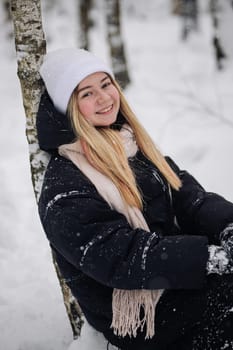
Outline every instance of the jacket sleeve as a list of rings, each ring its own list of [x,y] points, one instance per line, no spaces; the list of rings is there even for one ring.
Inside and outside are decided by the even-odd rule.
[[[219,236],[221,232],[229,223],[233,222],[233,204],[221,196],[215,193],[205,191],[205,189],[199,184],[195,178],[186,171],[180,169],[174,162],[174,161],[167,157],[168,162],[180,178],[182,182],[182,188],[178,191],[172,191],[173,206],[177,221],[182,231],[191,234],[207,235],[210,244],[220,244]]]
[[[72,191],[63,195],[57,195],[44,206],[42,200],[39,205],[41,220],[50,243],[67,261],[87,275],[100,283],[113,288],[126,289],[151,289],[170,288],[174,289],[187,288],[201,288],[204,282],[206,273],[206,263],[208,258],[207,245],[207,238],[199,236],[171,236],[162,238],[155,232],[149,232],[139,229],[132,229],[123,215],[111,209],[105,201],[98,194],[90,196],[84,191]]]

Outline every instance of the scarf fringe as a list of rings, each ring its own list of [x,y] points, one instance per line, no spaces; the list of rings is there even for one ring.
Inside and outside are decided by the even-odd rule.
[[[156,306],[162,294],[162,290],[124,290],[114,289],[113,293],[112,306],[113,315],[112,320],[111,328],[113,329],[115,335],[123,337],[127,336],[132,337],[136,337],[138,329],[142,332],[145,325],[146,325],[146,331],[145,340],[154,337],[155,327],[155,312]]]

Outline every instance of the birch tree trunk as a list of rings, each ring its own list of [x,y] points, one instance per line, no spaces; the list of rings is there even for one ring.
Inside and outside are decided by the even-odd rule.
[[[80,42],[79,47],[87,50],[89,49],[89,45],[88,32],[90,26],[90,22],[89,13],[91,7],[92,1],[93,0],[81,0],[78,2],[79,6],[79,19],[80,23],[79,44]]]
[[[26,116],[26,134],[29,146],[31,171],[33,188],[38,202],[43,177],[49,158],[47,154],[39,149],[36,131],[36,117],[40,99],[43,88],[43,84],[39,74],[39,69],[46,51],[46,43],[42,27],[40,0],[11,0],[10,4],[12,17],[14,26],[15,43],[16,49],[18,68],[18,76],[20,81],[24,107]],[[53,255],[53,260],[63,295],[65,307],[72,327],[74,339],[80,334],[81,327],[83,322],[80,308],[76,300],[72,295],[70,290],[61,277],[59,270]]]
[[[108,39],[110,50],[112,62],[113,71],[117,80],[119,81],[120,85],[124,88],[128,85],[130,81],[127,65],[125,52],[124,45],[121,33],[120,7],[119,0],[106,0],[107,25],[107,29]]]

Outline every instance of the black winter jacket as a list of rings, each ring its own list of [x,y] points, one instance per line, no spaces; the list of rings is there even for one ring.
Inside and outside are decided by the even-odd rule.
[[[217,194],[206,192],[200,184],[186,171],[181,171],[170,158],[166,159],[182,181],[183,185],[180,191],[172,191],[172,199],[169,194],[168,185],[156,167],[139,151],[129,162],[135,174],[137,183],[141,190],[144,203],[143,214],[150,229],[149,233],[139,229],[132,229],[123,215],[111,209],[105,200],[101,197],[92,183],[72,162],[58,155],[56,148],[63,143],[70,142],[75,139],[66,117],[57,112],[46,92],[41,101],[37,121],[38,136],[41,148],[52,153],[45,176],[39,204],[39,213],[46,235],[55,254],[57,262],[63,276],[79,303],[89,323],[98,330],[104,332],[109,328],[112,317],[111,305],[113,288],[127,289],[197,289],[204,285],[208,255],[207,244],[219,244],[219,234],[224,227],[233,220],[233,205]]]

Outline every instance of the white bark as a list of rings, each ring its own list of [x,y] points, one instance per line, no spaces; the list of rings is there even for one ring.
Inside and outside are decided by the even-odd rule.
[[[42,27],[40,0],[11,0],[11,12],[14,24],[15,42],[18,66],[18,76],[20,81],[26,117],[26,133],[29,146],[30,161],[33,187],[38,202],[44,172],[49,159],[48,155],[39,148],[36,131],[36,117],[41,95],[43,88],[43,84],[39,74],[39,69],[46,51],[46,43]],[[53,260],[62,291],[64,301],[73,332],[74,338],[80,334],[82,323],[81,311],[76,300],[62,278],[54,257]]]
[[[18,74],[21,86],[22,93],[26,117],[26,133],[29,145],[29,149],[31,169],[32,179],[34,191],[38,201],[44,170],[48,161],[48,156],[39,149],[37,138],[35,125],[36,123],[36,116],[43,86],[38,71],[46,49],[46,44],[42,28],[40,14],[40,6],[39,1],[21,1],[11,0],[11,11],[14,23],[15,41],[18,66]]]

